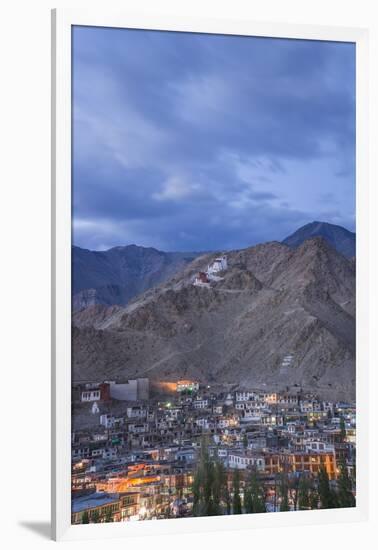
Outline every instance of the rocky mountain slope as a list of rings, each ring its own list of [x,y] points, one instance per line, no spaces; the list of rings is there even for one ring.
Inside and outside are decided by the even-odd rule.
[[[199,254],[193,253],[167,252],[159,251],[153,248],[147,248],[134,245],[116,247],[105,251],[91,251],[74,246],[72,250],[73,276],[73,309],[78,310],[95,304],[114,305],[126,305],[130,299],[151,287],[169,278],[195,258]]]
[[[227,254],[228,270],[221,272],[223,279],[204,288],[192,285],[195,272],[206,269],[207,264],[215,258],[214,253],[198,257],[168,281],[146,292],[129,303],[127,307],[107,307],[98,305],[76,312],[73,319],[73,375],[76,380],[118,378],[145,376],[157,380],[176,380],[183,377],[191,377],[210,384],[219,382],[251,387],[281,388],[296,384],[326,397],[353,399],[355,380],[355,276],[353,264],[321,238],[313,238],[294,249],[275,241]]]
[[[315,237],[322,237],[339,252],[348,258],[355,257],[356,251],[356,236],[355,234],[340,226],[323,222],[315,221],[300,228],[281,242],[293,248],[300,246],[305,240]]]

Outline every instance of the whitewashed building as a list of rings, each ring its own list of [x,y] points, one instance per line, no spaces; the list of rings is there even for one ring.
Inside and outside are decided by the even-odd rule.
[[[128,418],[146,418],[147,414],[147,409],[146,407],[138,406],[133,406],[131,407],[127,407],[126,413]]]
[[[96,388],[90,388],[86,389],[81,392],[81,401],[84,402],[88,402],[99,401],[101,396],[101,391],[98,387]]]
[[[257,394],[255,392],[251,391],[237,391],[235,395],[236,402],[242,402],[254,400],[257,398]]]
[[[316,440],[314,441],[309,441],[305,443],[305,450],[308,452],[328,452],[335,453],[335,448],[333,444],[328,443],[321,441]]]
[[[228,455],[228,464],[230,468],[237,469],[245,469],[249,467],[253,467],[260,471],[265,471],[265,461],[263,456],[257,456],[248,452],[245,453],[230,451]]]
[[[209,406],[209,402],[208,399],[199,399],[193,401],[193,407],[196,409],[205,409]]]
[[[208,276],[211,276],[212,274],[216,274],[227,269],[228,265],[227,263],[227,259],[226,255],[222,255],[222,256],[216,258],[208,267],[207,272]]]
[[[116,418],[110,414],[104,414],[100,415],[100,425],[104,426],[107,430],[114,427],[123,425],[124,421],[125,420],[121,417]]]

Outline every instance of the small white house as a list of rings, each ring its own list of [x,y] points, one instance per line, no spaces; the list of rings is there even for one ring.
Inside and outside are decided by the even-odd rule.
[[[95,388],[97,389],[87,389],[82,391],[81,394],[81,401],[83,402],[87,402],[96,401],[100,400],[101,393],[100,389]]]
[[[129,433],[139,434],[143,433],[147,433],[149,428],[147,423],[133,423],[135,424],[130,424],[128,425],[128,429]]]
[[[137,406],[127,407],[127,417],[130,418],[146,418],[147,414],[147,410],[145,407]]]
[[[208,399],[198,399],[193,401],[193,407],[196,409],[205,409],[209,406],[209,402]]]

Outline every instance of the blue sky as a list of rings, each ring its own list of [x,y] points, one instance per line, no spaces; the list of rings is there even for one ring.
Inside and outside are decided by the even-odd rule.
[[[241,248],[270,240],[281,240],[302,225],[315,220],[327,221],[354,230],[355,220],[355,49],[353,44],[246,37],[240,37],[88,27],[73,27],[73,243],[79,246],[100,250],[133,243],[165,250],[211,250]]]

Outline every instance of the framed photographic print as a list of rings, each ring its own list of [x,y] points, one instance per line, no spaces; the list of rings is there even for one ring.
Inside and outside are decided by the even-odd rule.
[[[366,517],[368,481],[367,454],[368,367],[367,332],[368,292],[367,267],[367,31],[356,29],[254,23],[243,21],[174,19],[105,12],[53,11],[53,484],[52,497],[54,538],[62,540],[359,520]]]

